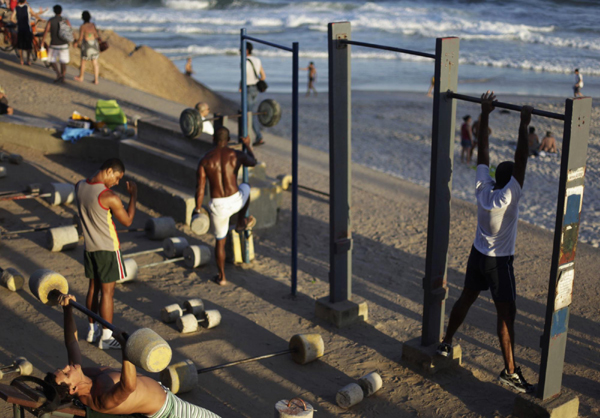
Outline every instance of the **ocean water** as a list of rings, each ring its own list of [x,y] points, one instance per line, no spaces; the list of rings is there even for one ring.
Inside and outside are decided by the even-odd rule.
[[[99,28],[112,29],[139,44],[150,46],[170,57],[182,70],[188,56],[192,57],[195,77],[217,91],[236,91],[239,83],[239,31],[243,26],[252,36],[290,46],[295,41],[300,43],[301,66],[313,60],[318,70],[317,89],[327,90],[327,22],[350,21],[353,25],[352,39],[434,53],[435,37],[456,36],[461,37],[459,77],[459,92],[478,93],[488,88],[503,93],[544,95],[566,97],[571,95],[574,82],[573,68],[579,68],[584,78],[584,93],[593,97],[600,95],[600,0],[467,0],[345,1],[260,0],[63,0],[64,14],[78,26],[82,10],[89,10]],[[389,52],[352,47],[353,90],[427,91],[433,71],[432,60]],[[254,53],[262,59],[271,91],[287,92],[291,90],[291,53],[259,45]],[[30,0],[33,6],[52,6],[56,0]]]

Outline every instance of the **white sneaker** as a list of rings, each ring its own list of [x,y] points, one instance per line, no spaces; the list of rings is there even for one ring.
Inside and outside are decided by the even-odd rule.
[[[89,329],[86,340],[89,343],[93,343],[97,341],[100,338],[102,331],[101,327],[97,324],[93,324],[93,329]]]
[[[102,339],[99,340],[99,348],[103,350],[116,349],[121,349],[121,345],[120,344],[117,340],[112,337],[104,340]]]

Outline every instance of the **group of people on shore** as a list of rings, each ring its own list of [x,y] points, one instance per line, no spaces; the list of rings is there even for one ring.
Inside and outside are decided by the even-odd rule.
[[[57,76],[54,82],[64,82],[67,66],[70,60],[69,46],[72,42],[75,47],[79,46],[81,53],[81,60],[80,75],[74,78],[77,81],[83,82],[86,62],[91,60],[94,68],[94,83],[99,84],[99,68],[98,59],[101,51],[100,46],[102,40],[95,24],[91,22],[91,15],[87,10],[82,13],[83,22],[79,30],[79,37],[75,41],[69,20],[62,16],[62,6],[57,4],[53,8],[54,16],[47,20],[43,33],[37,33],[36,24],[43,20],[41,16],[48,10],[40,8],[37,13],[32,9],[27,0],[11,0],[9,4],[5,4],[7,0],[2,0],[4,7],[8,6],[11,11],[11,23],[16,24],[17,34],[16,47],[19,51],[21,65],[32,65],[32,54],[37,54],[42,48],[46,49],[43,42],[48,34],[51,40],[47,46],[48,54],[48,59]],[[27,53],[27,61],[24,63],[24,53]],[[39,37],[39,41],[35,42],[33,37]]]
[[[462,162],[470,165],[474,151],[478,145],[477,139],[479,135],[481,113],[477,120],[471,125],[472,120],[470,115],[463,116],[463,123],[461,127],[461,162]],[[535,127],[529,127],[528,142],[529,156],[539,156],[541,152],[551,153],[556,154],[558,150],[555,137],[551,131],[548,131],[540,143],[538,136],[535,132]],[[491,136],[492,130],[488,126],[488,135]]]

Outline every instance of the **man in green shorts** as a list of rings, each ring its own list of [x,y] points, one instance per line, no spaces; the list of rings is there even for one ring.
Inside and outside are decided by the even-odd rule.
[[[87,416],[105,416],[103,414],[134,417],[146,416],[152,418],[221,418],[210,411],[182,400],[152,378],[137,373],[135,365],[128,360],[125,347],[126,334],[115,329],[115,336],[122,344],[122,370],[105,367],[82,367],[83,361],[77,337],[77,329],[70,301],[76,299],[71,295],[61,295],[58,302],[63,307],[64,317],[64,335],[69,364],[46,375],[45,380],[54,387],[62,401],[74,396],[88,408]],[[101,414],[92,414],[90,410]]]
[[[84,260],[85,276],[90,279],[86,302],[87,308],[97,313],[108,322],[112,323],[113,313],[113,299],[115,282],[126,277],[126,273],[124,264],[121,259],[120,244],[113,219],[113,215],[121,224],[127,227],[132,224],[136,209],[137,187],[134,182],[127,182],[127,190],[131,197],[127,210],[125,209],[120,199],[110,188],[118,185],[124,174],[125,170],[123,163],[117,157],[104,162],[98,171],[91,178],[78,182],[76,186],[76,194],[78,210],[85,243]],[[91,343],[98,341],[99,349],[121,349],[119,342],[112,337],[112,331],[106,328],[102,329],[89,317],[89,329],[86,340]],[[99,301],[99,292],[101,296]]]

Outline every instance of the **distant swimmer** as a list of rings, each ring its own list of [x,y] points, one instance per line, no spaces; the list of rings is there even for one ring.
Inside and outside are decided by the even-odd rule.
[[[463,292],[452,309],[445,336],[437,349],[438,354],[447,357],[451,355],[453,337],[464,320],[471,306],[477,299],[481,291],[490,289],[497,313],[497,330],[504,362],[504,368],[499,376],[499,381],[523,393],[533,392],[533,387],[524,378],[520,367],[516,366],[514,355],[514,325],[516,314],[516,288],[513,265],[519,210],[518,206],[522,193],[528,157],[528,127],[533,109],[529,106],[523,106],[519,128],[518,143],[513,162],[506,161],[499,164],[495,173],[495,182],[489,174],[489,133],[488,129],[489,115],[494,109],[494,103],[496,96],[488,91],[482,96],[479,134],[475,191],[477,202],[477,224],[476,235],[468,260]]]
[[[583,95],[581,92],[581,88],[583,88],[583,84],[584,85],[582,76],[580,73],[578,68],[577,67],[574,71],[575,75],[575,83],[573,87],[574,95],[574,97],[583,97]]]
[[[542,140],[541,144],[538,151],[542,151],[550,153],[557,153],[556,139],[554,137],[551,131],[547,131],[545,136]]]
[[[192,57],[188,57],[185,67],[185,75],[190,76],[195,73],[194,72],[192,66]]]
[[[207,178],[209,183],[211,200],[209,206],[209,211],[216,238],[215,251],[215,257],[219,274],[214,281],[220,285],[227,284],[224,268],[225,264],[225,247],[229,226],[230,216],[238,214],[236,230],[241,231],[252,228],[256,224],[256,220],[253,216],[245,217],[250,203],[250,185],[244,182],[238,186],[237,181],[239,169],[243,166],[254,167],[257,163],[249,137],[241,138],[241,140],[246,147],[247,153],[228,148],[229,130],[223,126],[215,131],[213,142],[215,147],[203,156],[199,163],[197,170],[196,205],[195,213],[200,213],[204,197]]]
[[[317,91],[315,87],[314,86],[315,80],[316,82],[317,71],[313,61],[311,61],[307,67],[299,70],[308,71],[308,86],[306,96],[310,96],[311,89],[312,90],[313,90],[316,97],[317,95]]]

